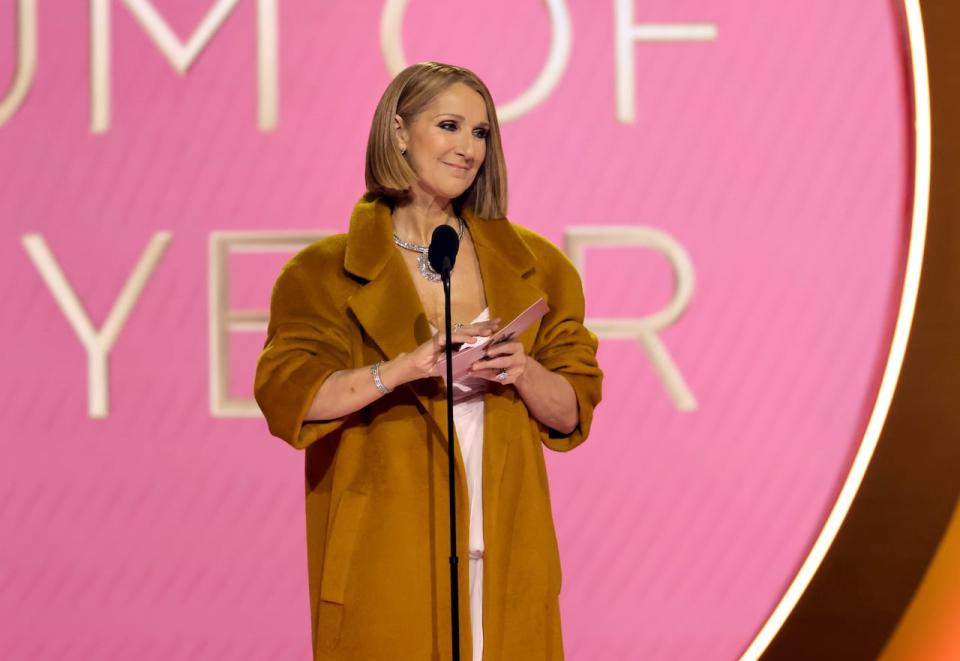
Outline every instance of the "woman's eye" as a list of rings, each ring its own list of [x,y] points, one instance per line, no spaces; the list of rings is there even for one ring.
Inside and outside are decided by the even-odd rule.
[[[482,139],[486,139],[489,133],[490,132],[486,129],[476,129],[474,132],[475,137]]]
[[[451,121],[440,122],[439,126],[442,130],[453,131],[457,129],[456,123]]]

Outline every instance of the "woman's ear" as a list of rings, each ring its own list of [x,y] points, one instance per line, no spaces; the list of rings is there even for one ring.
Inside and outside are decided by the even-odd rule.
[[[397,144],[400,150],[401,154],[405,154],[408,146],[408,133],[403,119],[398,115],[394,115],[394,130]]]

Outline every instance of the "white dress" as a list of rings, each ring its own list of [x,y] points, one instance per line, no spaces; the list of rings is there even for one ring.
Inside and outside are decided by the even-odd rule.
[[[481,661],[483,650],[482,602],[484,541],[483,534],[482,479],[484,396],[487,386],[487,380],[467,375],[454,380],[454,398],[453,415],[456,432],[464,465],[467,482],[467,491],[470,509],[469,524],[469,600],[474,661]],[[489,320],[489,308],[485,308],[471,323]],[[481,343],[486,342],[487,338],[480,338]]]

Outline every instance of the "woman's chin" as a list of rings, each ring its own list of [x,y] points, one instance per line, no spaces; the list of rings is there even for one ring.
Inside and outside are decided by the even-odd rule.
[[[432,187],[421,184],[423,192],[435,198],[449,200],[453,200],[459,197],[469,189],[469,185],[445,186],[440,186]]]

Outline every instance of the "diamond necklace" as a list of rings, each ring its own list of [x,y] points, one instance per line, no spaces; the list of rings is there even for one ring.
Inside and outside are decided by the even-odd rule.
[[[430,265],[428,257],[429,245],[423,245],[405,241],[399,237],[395,230],[393,236],[396,245],[401,248],[419,253],[417,262],[420,274],[426,279],[433,282],[439,281],[442,277]],[[461,218],[457,216],[459,225],[458,240],[462,240],[465,224]]]

